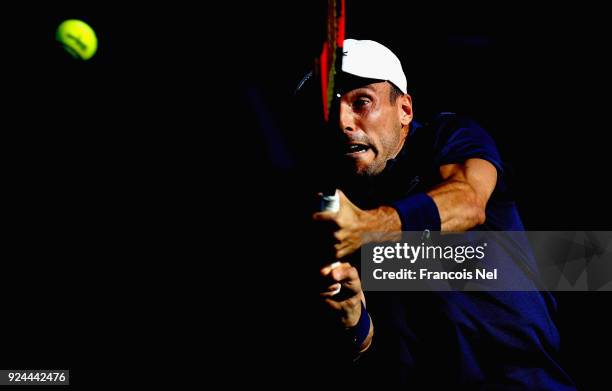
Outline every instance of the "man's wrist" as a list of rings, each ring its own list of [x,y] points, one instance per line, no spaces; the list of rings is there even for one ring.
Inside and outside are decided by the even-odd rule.
[[[370,335],[371,321],[370,317],[365,307],[365,304],[361,300],[361,311],[359,319],[356,325],[352,327],[346,329],[347,334],[351,342],[355,348],[361,351],[364,344]]]
[[[431,197],[425,193],[417,193],[401,200],[397,201],[392,204],[396,211],[401,221],[401,230],[406,231],[440,231],[441,227],[441,221],[439,212],[435,203]]]

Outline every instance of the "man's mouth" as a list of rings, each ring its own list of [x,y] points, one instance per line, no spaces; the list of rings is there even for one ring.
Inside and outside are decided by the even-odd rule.
[[[351,143],[353,144],[348,144],[345,149],[345,155],[349,155],[350,156],[355,155],[359,155],[364,153],[371,149],[371,147],[365,144],[355,143]]]

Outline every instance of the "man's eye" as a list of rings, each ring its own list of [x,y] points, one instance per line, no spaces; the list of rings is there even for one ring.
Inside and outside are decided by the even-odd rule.
[[[372,102],[369,99],[365,98],[358,98],[360,99],[356,99],[353,103],[354,108],[358,109],[362,109]]]

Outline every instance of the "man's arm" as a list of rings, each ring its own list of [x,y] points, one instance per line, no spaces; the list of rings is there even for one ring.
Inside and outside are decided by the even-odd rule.
[[[425,194],[417,195],[418,201],[433,202],[431,206],[439,216],[441,231],[464,231],[484,222],[486,205],[497,183],[497,169],[486,160],[474,158],[459,164],[448,164],[440,167],[440,172],[443,182],[431,189]],[[336,212],[320,212],[313,215],[313,220],[328,221],[334,225],[334,231],[336,258],[341,259],[358,250],[362,244],[362,234],[369,232],[400,232],[404,228],[397,207],[383,206],[369,210],[362,210],[352,203],[340,190],[340,210]],[[422,205],[410,205],[418,209]],[[410,203],[410,198],[404,201]]]
[[[441,225],[441,231],[464,231],[484,223],[486,205],[497,183],[497,169],[489,162],[482,159],[468,159],[462,164],[448,164],[440,167],[440,175],[444,181],[426,193],[433,199],[439,212]]]

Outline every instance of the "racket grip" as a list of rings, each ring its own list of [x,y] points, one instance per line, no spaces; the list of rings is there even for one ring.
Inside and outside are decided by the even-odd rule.
[[[320,211],[325,212],[329,211],[330,212],[337,212],[340,207],[339,195],[337,189],[334,194],[330,195],[325,195],[321,196]]]

